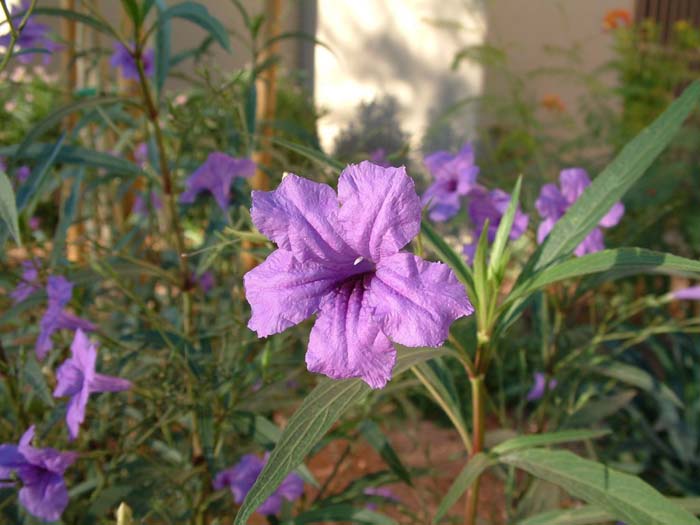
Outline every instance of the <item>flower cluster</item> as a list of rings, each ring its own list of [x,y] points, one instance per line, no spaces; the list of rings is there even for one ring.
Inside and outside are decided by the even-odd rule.
[[[72,296],[73,284],[62,276],[49,276],[46,288],[48,306],[40,322],[40,331],[35,348],[38,359],[44,359],[52,347],[51,336],[58,329],[76,330],[71,347],[71,357],[65,360],[56,370],[57,383],[53,393],[54,397],[69,397],[65,417],[70,439],[75,439],[78,435],[80,424],[84,421],[89,395],[99,392],[115,392],[129,389],[132,385],[128,380],[96,373],[97,345],[90,342],[84,331],[95,330],[94,324],[65,310]],[[30,446],[36,429],[32,425],[20,439],[19,445],[9,444],[0,444],[0,487],[15,487],[15,481],[8,481],[15,474],[21,484],[19,492],[19,501],[32,515],[48,521],[58,521],[68,503],[68,494],[63,477],[65,471],[79,456],[74,452],[60,452],[50,448],[38,449]],[[10,294],[16,306],[42,289],[39,276],[40,261],[34,259],[23,261],[21,281]]]
[[[288,174],[276,190],[269,192],[253,191],[251,215],[255,226],[279,247],[265,261],[244,276],[245,292],[253,313],[248,326],[262,338],[282,331],[319,312],[311,332],[306,357],[307,368],[335,379],[359,377],[373,388],[382,388],[390,379],[396,356],[392,341],[408,346],[440,346],[447,337],[450,324],[458,318],[472,313],[473,309],[464,289],[448,266],[440,263],[431,263],[401,250],[419,233],[421,209],[420,200],[404,168],[384,168],[366,161],[356,165],[350,165],[340,174],[337,196],[331,187]]]

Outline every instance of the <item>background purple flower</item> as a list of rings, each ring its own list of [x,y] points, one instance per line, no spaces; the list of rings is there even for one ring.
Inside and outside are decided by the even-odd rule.
[[[230,187],[234,179],[241,177],[246,178],[252,176],[255,171],[255,164],[252,160],[245,158],[235,158],[221,152],[212,152],[206,160],[186,181],[186,190],[181,194],[180,203],[193,203],[200,192],[207,191],[213,195],[220,208],[225,212],[228,206],[230,195]]]
[[[471,314],[473,310],[464,289],[447,265],[428,262],[401,250],[419,233],[421,209],[414,185],[404,168],[384,168],[365,162],[347,167],[340,176],[337,196],[331,187],[288,174],[274,192],[253,191],[251,215],[255,226],[279,246],[263,263],[244,275],[245,292],[253,313],[248,325],[260,338],[280,332],[319,312],[311,332],[306,357],[307,368],[335,379],[359,377],[373,388],[383,387],[390,378],[396,353],[391,340],[406,346],[440,346],[447,337],[450,324],[457,318]]]
[[[535,372],[533,375],[534,383],[526,398],[529,401],[534,401],[542,398],[546,390],[552,390],[556,387],[557,383],[556,379],[551,378],[547,384],[545,374],[541,372]]]
[[[393,502],[400,502],[401,500],[394,493],[390,488],[386,487],[368,487],[363,490],[363,494],[370,496],[375,496],[380,497],[388,501]],[[373,511],[378,509],[378,505],[374,502],[370,502],[366,504],[366,508]]]
[[[540,215],[544,219],[538,228],[537,235],[538,243],[542,243],[557,222],[574,202],[578,199],[591,182],[586,171],[581,168],[571,168],[560,171],[560,189],[554,184],[545,184],[542,188],[536,203],[536,207]],[[580,256],[602,250],[604,249],[603,233],[600,228],[595,228],[589,234],[574,251],[575,255]],[[620,220],[625,211],[623,203],[619,202],[614,204],[607,214],[598,222],[601,228],[607,228],[615,226]]]
[[[226,487],[230,489],[236,504],[241,504],[257,479],[268,459],[268,454],[262,459],[252,454],[246,454],[236,465],[217,474],[212,485],[216,491]],[[303,480],[295,473],[290,473],[271,496],[255,511],[264,515],[274,515],[280,512],[283,500],[294,501],[303,495],[304,485]]]
[[[64,310],[72,296],[73,284],[62,276],[49,276],[46,288],[48,299],[48,306],[40,322],[40,332],[35,345],[35,351],[38,359],[42,361],[52,347],[51,337],[54,332],[60,329],[95,331],[95,326],[90,322],[80,318]]]
[[[204,293],[208,293],[215,285],[215,280],[213,272],[209,271],[204,271],[201,275],[195,276],[195,280]]]
[[[369,161],[379,166],[384,167],[390,167],[391,165],[387,159],[386,152],[384,148],[378,148],[370,153]]]
[[[23,183],[27,180],[31,174],[31,170],[29,166],[24,165],[19,167],[16,172],[16,176],[17,180],[21,185]]]
[[[488,219],[490,221],[487,236],[490,243],[494,241],[501,220],[511,202],[511,195],[500,189],[489,191],[481,187],[472,189],[468,211],[475,230],[474,240],[465,246],[463,252],[469,262],[473,259],[479,237]],[[529,216],[523,213],[518,205],[508,239],[513,240],[520,238],[527,229],[529,222]]]
[[[35,16],[30,16],[22,30],[15,44],[15,50],[28,50],[33,49],[46,51],[46,53],[41,53],[43,64],[49,64],[53,53],[62,47],[49,37],[50,30],[49,26],[37,22]],[[11,11],[12,19],[16,28],[20,24],[25,12],[29,9],[31,3],[27,0],[25,0],[20,4],[16,5]],[[23,63],[30,63],[36,53],[23,53],[17,56],[17,60]],[[8,32],[0,37],[0,46],[4,47],[8,47],[11,41],[11,36]]]
[[[113,43],[113,53],[110,59],[110,65],[114,68],[121,68],[121,73],[123,78],[131,80],[139,80],[138,68],[133,55],[133,41],[130,49],[118,42]],[[142,59],[145,75],[147,78],[153,76],[155,70],[154,55],[154,51],[152,48],[143,50]]]
[[[20,439],[19,445],[9,444],[0,445],[0,479],[9,479],[13,472],[18,476],[22,484],[19,494],[20,503],[30,514],[47,521],[55,521],[59,520],[68,503],[68,493],[63,477],[65,471],[76,459],[78,455],[72,452],[60,452],[52,448],[37,449],[31,446],[31,442],[34,436],[35,427],[31,426]],[[0,487],[12,487],[15,483],[9,482],[0,482]]]
[[[41,288],[39,281],[39,275],[38,271],[39,267],[39,261],[36,259],[22,261],[22,269],[21,280],[15,289],[10,294],[10,296],[13,300],[13,304],[16,305],[24,301],[30,296]]]
[[[689,287],[677,290],[671,292],[673,298],[677,300],[687,300],[700,301],[700,285],[697,286]]]
[[[78,329],[75,334],[71,347],[71,357],[65,360],[56,371],[57,383],[52,396],[57,397],[70,396],[66,416],[66,421],[71,439],[75,439],[78,435],[80,424],[85,420],[85,411],[90,394],[102,392],[115,392],[127,390],[131,387],[130,381],[121,378],[100,374],[95,371],[95,367],[97,356],[97,345],[90,342],[87,336],[82,330]]]
[[[480,169],[474,164],[475,160],[473,149],[470,144],[465,144],[456,155],[445,151],[439,151],[425,157],[424,162],[433,177],[434,181],[425,192],[422,199],[422,205],[429,205],[429,217],[435,221],[445,221],[457,214],[460,208],[460,198],[470,192],[476,185],[476,179]]]
[[[149,212],[149,206],[143,193],[139,193],[135,198],[132,208],[131,213],[136,215],[147,216]],[[161,210],[163,204],[159,195],[155,191],[145,192],[150,198],[150,210]]]

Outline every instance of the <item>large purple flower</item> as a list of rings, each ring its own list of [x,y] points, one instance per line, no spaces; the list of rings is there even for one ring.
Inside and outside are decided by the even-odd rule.
[[[31,442],[34,436],[35,429],[32,425],[22,436],[18,445],[10,444],[0,445],[0,480],[7,480],[15,473],[23,485],[18,494],[20,502],[30,514],[47,521],[58,521],[68,503],[68,493],[63,477],[65,471],[76,459],[78,455],[72,452],[60,452],[52,448],[37,449],[31,446]],[[0,487],[13,487],[15,482],[5,481],[0,481]]]
[[[241,504],[257,479],[268,459],[268,454],[263,460],[251,453],[243,456],[235,466],[218,473],[213,483],[214,490],[220,490],[226,487],[230,489],[236,504]],[[271,496],[255,511],[264,515],[274,515],[280,512],[283,500],[294,501],[302,496],[304,488],[303,480],[295,473],[290,473]]]
[[[52,53],[62,48],[49,37],[50,30],[49,26],[37,22],[35,16],[30,16],[21,31],[15,45],[21,51],[28,51],[25,53],[20,54],[17,58],[20,62],[27,63],[31,62],[35,53],[28,50],[40,50],[43,57],[43,64],[50,63]],[[11,11],[12,19],[15,27],[18,27],[24,15],[30,6],[31,2],[29,0],[25,0],[14,7]],[[11,41],[11,35],[8,32],[0,37],[0,46],[7,48]]]
[[[471,262],[473,258],[478,241],[487,219],[489,223],[487,235],[489,242],[494,241],[501,220],[511,202],[511,195],[500,189],[488,191],[480,186],[471,191],[471,199],[469,205],[468,212],[475,229],[475,237],[471,243],[464,246],[464,253]],[[529,216],[523,213],[519,206],[516,210],[511,230],[509,236],[510,240],[515,240],[521,237],[527,229],[529,221]]]
[[[382,388],[390,378],[396,354],[390,339],[405,346],[440,346],[447,337],[450,324],[457,318],[471,314],[473,310],[464,289],[447,265],[428,262],[401,250],[419,233],[421,209],[414,185],[404,168],[382,168],[366,161],[346,168],[340,176],[337,196],[331,187],[288,174],[274,192],[253,192],[252,219],[257,228],[279,246],[264,262],[244,276],[246,295],[253,311],[248,326],[261,337],[280,332],[319,312],[311,332],[306,359],[308,369],[336,379],[360,377],[373,388]]]
[[[10,296],[13,300],[13,304],[16,305],[24,301],[34,293],[40,290],[39,277],[39,261],[36,259],[30,259],[22,262],[22,268],[21,281],[17,286],[10,294]]]
[[[113,43],[113,53],[110,59],[110,65],[114,68],[121,68],[122,78],[130,80],[139,80],[139,74],[137,64],[133,54],[133,42],[131,49],[118,42]],[[145,77],[149,77],[153,76],[155,69],[154,54],[154,50],[152,48],[143,50],[142,59]]]
[[[471,190],[475,188],[479,167],[474,164],[475,158],[472,146],[467,142],[457,154],[452,154],[446,151],[439,151],[426,156],[423,161],[435,180],[428,188],[424,194],[422,200],[422,205],[429,205],[429,217],[435,221],[445,221],[457,214],[460,208],[460,200],[462,196],[469,194]]]
[[[70,396],[66,416],[66,421],[71,439],[75,439],[78,435],[80,424],[85,420],[85,411],[90,394],[101,392],[117,392],[127,390],[131,387],[131,382],[121,378],[100,374],[95,371],[95,367],[97,356],[97,345],[90,342],[87,336],[82,330],[78,329],[75,334],[71,347],[71,357],[65,360],[57,370],[57,384],[53,393],[54,397]]]
[[[560,171],[560,189],[554,184],[545,184],[542,188],[536,203],[536,207],[539,213],[544,220],[538,227],[537,236],[538,243],[542,243],[557,222],[574,202],[578,199],[591,182],[586,171],[581,168],[570,168]],[[580,256],[599,251],[604,249],[603,234],[601,228],[607,228],[615,226],[620,220],[625,210],[624,205],[620,202],[614,204],[607,214],[603,217],[599,223],[600,228],[594,228],[575,250],[575,255]]]
[[[46,288],[48,299],[48,306],[40,322],[40,332],[35,345],[35,351],[38,359],[42,361],[52,347],[51,337],[55,331],[62,329],[75,330],[79,329],[89,332],[95,330],[95,326],[90,322],[64,310],[72,297],[73,284],[62,276],[49,276]]]
[[[229,203],[230,193],[230,187],[234,179],[241,177],[246,178],[252,176],[255,171],[255,164],[252,160],[245,158],[235,158],[221,152],[212,152],[206,160],[186,181],[186,191],[182,193],[180,199],[180,203],[193,203],[200,192],[207,191],[211,193],[222,210],[226,211]]]

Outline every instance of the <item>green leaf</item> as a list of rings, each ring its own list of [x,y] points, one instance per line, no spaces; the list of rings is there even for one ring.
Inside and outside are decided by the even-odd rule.
[[[473,266],[474,270],[473,274],[475,290],[475,295],[473,298],[476,314],[481,320],[478,326],[486,326],[486,317],[488,309],[487,306],[493,298],[490,295],[489,285],[487,275],[486,257],[488,249],[488,236],[489,220],[486,219],[478,241],[474,256]]]
[[[60,151],[56,151],[55,163],[81,164],[88,167],[103,168],[114,173],[134,175],[142,174],[141,168],[125,159],[108,154],[76,146],[63,146]],[[19,154],[17,144],[0,148],[0,156],[13,156],[18,160],[35,160],[46,156],[56,149],[56,144],[34,143]]]
[[[179,4],[172,6],[161,12],[156,23],[160,25],[167,23],[171,18],[181,18],[189,21],[199,26],[209,33],[224,49],[230,52],[231,49],[229,37],[225,27],[215,18],[210,15],[206,7],[198,2],[190,1],[186,1]]]
[[[573,509],[548,511],[531,517],[519,522],[518,525],[585,525],[603,523],[608,523],[614,519],[612,515],[604,510],[592,505],[589,505]],[[674,503],[680,507],[694,514],[700,514],[700,498],[668,498]]]
[[[566,430],[557,432],[521,436],[502,442],[491,449],[491,453],[498,455],[504,455],[515,451],[544,446],[577,441],[595,439],[609,434],[610,430]]]
[[[21,246],[21,240],[19,228],[17,208],[15,195],[10,181],[6,174],[0,170],[0,218],[6,225],[10,233],[17,244]]]
[[[23,377],[25,382],[30,385],[35,393],[46,405],[51,407],[54,406],[54,401],[40,366],[32,352],[27,357],[23,371]]]
[[[559,257],[570,254],[599,222],[610,209],[645,172],[652,163],[670,142],[695,107],[700,96],[700,81],[695,81],[650,125],[625,146],[617,156],[592,183],[556,224],[541,247],[533,256],[531,263],[534,272],[547,266]]]
[[[292,522],[295,525],[304,525],[310,523],[326,523],[347,522],[374,525],[396,525],[396,521],[384,515],[365,509],[359,509],[347,504],[338,504],[310,510],[297,515]]]
[[[65,134],[63,134],[54,145],[47,145],[38,156],[38,163],[32,171],[29,178],[20,188],[18,192],[16,202],[19,212],[23,211],[29,206],[30,202],[35,202],[39,197],[39,191],[49,171],[56,161],[63,147],[63,143],[65,139]],[[0,155],[5,154],[0,151]]]
[[[157,26],[155,41],[155,83],[158,94],[160,98],[170,67],[171,35],[171,29],[172,25],[170,20],[165,20]],[[157,7],[159,15],[168,8],[164,0],[156,0]]]
[[[367,441],[380,455],[389,468],[402,480],[409,485],[412,485],[411,475],[403,464],[386,436],[375,422],[370,420],[365,420],[360,426],[359,430],[362,435]]]
[[[673,391],[666,385],[654,379],[652,375],[645,371],[634,366],[619,362],[614,362],[609,364],[593,367],[592,371],[617,380],[626,384],[637,387],[645,391],[658,396],[669,401],[678,407],[683,407],[683,403]]]
[[[601,272],[620,273],[636,272],[674,274],[700,274],[700,262],[671,254],[638,248],[621,248],[602,251],[567,260],[549,267],[524,281],[511,293],[511,299],[527,295],[550,284],[563,280]]]
[[[518,208],[522,181],[522,175],[520,175],[517,180],[511,196],[510,202],[505,214],[501,218],[491,250],[488,271],[489,279],[493,279],[496,274],[505,266],[505,261],[502,261],[505,248],[511,232],[515,214]]]
[[[433,228],[427,220],[423,220],[421,224],[421,232],[427,242],[440,259],[451,267],[457,277],[468,289],[470,298],[474,298],[474,281],[471,268],[467,265],[463,257],[459,254],[450,246],[444,240]]]
[[[324,378],[304,400],[301,405],[291,417],[267,463],[246,497],[236,516],[235,525],[245,524],[252,514],[274,491],[288,474],[302,463],[305,457],[330,428],[349,408],[363,400],[371,391],[370,387],[360,379],[332,380]],[[444,349],[408,348],[400,348],[393,376],[400,374],[411,366],[423,361],[448,354]]]
[[[329,166],[339,173],[345,166],[341,163],[333,159],[318,149],[309,148],[309,147],[279,138],[272,138],[271,141],[275,144],[282,146],[324,166]]]
[[[33,15],[40,15],[53,16],[68,19],[66,20],[76,21],[87,25],[95,29],[100,32],[107,34],[114,38],[119,38],[118,33],[109,25],[95,18],[77,11],[65,9],[48,7],[36,7],[32,12]]]
[[[122,6],[136,28],[140,27],[143,20],[141,10],[137,1],[138,0],[121,0]]]
[[[459,499],[485,470],[496,463],[495,459],[483,453],[478,453],[470,459],[455,480],[441,502],[433,518],[433,523],[438,523],[447,512]]]
[[[660,494],[653,488],[637,477],[615,471],[600,463],[581,458],[570,452],[539,449],[531,449],[502,456],[499,461],[526,471],[534,476],[559,486],[575,497],[596,505],[608,511],[615,519],[622,520],[631,525],[700,525],[699,521],[688,512]]]

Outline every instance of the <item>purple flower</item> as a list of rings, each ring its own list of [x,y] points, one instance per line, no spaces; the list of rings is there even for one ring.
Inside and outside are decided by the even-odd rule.
[[[34,436],[35,427],[31,426],[21,438],[18,445],[10,444],[0,445],[0,479],[7,480],[15,473],[23,484],[19,492],[19,500],[22,505],[30,514],[47,521],[58,521],[68,503],[68,493],[63,477],[65,471],[78,457],[77,453],[71,452],[60,452],[52,448],[37,449],[31,446],[31,442]],[[1,481],[0,487],[14,487],[14,482]]]
[[[121,68],[121,74],[124,79],[135,80],[139,80],[139,74],[137,64],[133,54],[133,41],[131,44],[131,49],[116,41],[113,45],[113,53],[110,59],[110,65],[114,68]],[[151,77],[154,73],[154,49],[145,49],[142,54],[142,59],[145,77]]]
[[[370,496],[375,496],[383,498],[388,501],[393,502],[399,502],[401,501],[393,492],[390,488],[386,487],[368,487],[363,490],[363,494]],[[377,503],[372,502],[366,503],[366,508],[373,511],[378,509]]]
[[[40,322],[40,332],[35,345],[35,351],[38,359],[42,361],[52,347],[51,337],[54,332],[60,329],[76,330],[80,329],[87,332],[94,331],[96,327],[90,322],[80,318],[64,310],[72,296],[73,284],[61,276],[49,276],[46,289],[48,297],[48,306]]]
[[[50,30],[49,26],[37,22],[34,16],[30,16],[20,33],[15,45],[20,50],[26,50],[35,49],[47,51],[49,53],[43,53],[43,64],[49,64],[51,60],[51,54],[56,51],[61,49],[61,46],[48,37]],[[30,1],[25,0],[10,10],[15,27],[19,26],[23,16],[30,6]],[[32,61],[34,53],[23,53],[16,58],[23,63],[28,63]],[[11,36],[8,32],[0,37],[0,46],[8,47],[11,41]]]
[[[236,465],[217,474],[213,483],[214,490],[220,490],[228,486],[236,504],[241,504],[257,479],[268,459],[268,454],[263,460],[252,454],[246,454]],[[303,480],[295,473],[290,473],[271,496],[255,511],[263,515],[274,515],[280,512],[283,500],[292,502],[302,496],[304,488]]]
[[[560,184],[561,190],[554,184],[545,184],[542,188],[536,203],[536,207],[539,213],[544,220],[538,227],[537,236],[538,243],[542,243],[559,219],[564,215],[567,210],[581,195],[591,182],[586,171],[581,168],[571,168],[560,171]],[[603,234],[600,228],[594,228],[574,251],[575,255],[580,256],[599,251],[604,249]],[[615,226],[620,220],[625,210],[624,205],[619,202],[614,204],[607,214],[599,222],[599,227],[606,228]]]
[[[195,276],[195,280],[199,286],[205,294],[209,292],[215,285],[215,281],[213,272],[209,271],[204,271],[200,276]]]
[[[365,161],[357,165],[349,165],[340,176],[337,196],[331,187],[288,174],[274,192],[253,191],[251,215],[255,226],[279,247],[263,263],[244,275],[245,292],[253,313],[247,326],[262,337],[280,332],[319,312],[311,332],[306,358],[307,369],[336,379],[359,377],[373,388],[382,388],[390,378],[396,354],[390,339],[405,346],[440,346],[447,337],[450,324],[457,318],[471,314],[473,309],[463,287],[446,264],[426,262],[410,253],[399,251],[419,233],[421,209],[414,185],[404,168],[383,168]]]
[[[676,290],[671,293],[673,298],[677,300],[687,300],[700,301],[700,286],[694,286]]]
[[[20,184],[25,182],[29,177],[31,174],[31,170],[29,166],[24,165],[24,166],[19,167],[16,172],[16,176],[17,180]]]
[[[474,163],[474,153],[471,144],[466,143],[458,153],[454,155],[444,151],[439,151],[425,157],[424,162],[429,171],[433,175],[434,181],[428,188],[424,194],[422,200],[423,205],[429,205],[429,217],[434,221],[445,221],[457,214],[460,208],[460,198],[470,192],[476,185],[476,179],[480,169]]]
[[[38,216],[33,216],[29,219],[28,224],[30,228],[30,229],[34,231],[39,229],[41,225],[41,220]]]
[[[54,397],[70,396],[66,416],[66,420],[71,441],[77,437],[80,425],[85,420],[85,411],[90,394],[101,392],[115,392],[127,390],[131,387],[130,381],[121,378],[100,374],[95,371],[95,367],[97,356],[97,345],[90,342],[87,336],[82,330],[78,329],[75,334],[71,347],[71,357],[65,360],[56,371],[57,384],[53,393]]]
[[[206,160],[186,181],[186,191],[181,194],[180,203],[193,203],[200,192],[207,191],[211,193],[222,210],[226,211],[229,203],[230,189],[231,184],[235,178],[252,176],[255,171],[255,164],[248,158],[235,158],[221,152],[214,152],[209,154]]]
[[[472,190],[468,211],[476,233],[475,238],[472,243],[465,245],[463,252],[469,261],[473,260],[478,240],[488,218],[489,222],[487,236],[490,243],[494,241],[501,220],[511,202],[511,195],[500,189],[489,191],[481,187],[477,187]],[[527,229],[529,221],[529,216],[521,212],[519,205],[516,210],[509,238],[515,240],[522,236]]]
[[[547,384],[545,374],[541,372],[535,372],[533,375],[534,379],[534,383],[532,388],[528,393],[526,399],[529,401],[534,401],[542,398],[545,392],[545,389],[552,390],[556,387],[557,383],[556,379],[552,378]]]
[[[382,167],[392,167],[388,160],[386,156],[386,152],[384,148],[378,148],[370,154],[369,161],[372,163]]]
[[[141,166],[145,165],[148,161],[148,146],[146,142],[140,142],[134,149],[133,155],[135,162]]]
[[[10,294],[10,296],[13,300],[13,304],[16,305],[26,300],[27,298],[40,289],[39,280],[39,274],[38,270],[39,266],[39,261],[36,259],[22,261],[22,271],[21,280],[15,289]]]
[[[131,212],[135,215],[147,216],[149,212],[149,206],[143,194],[139,194],[135,197]],[[159,195],[155,191],[147,192],[150,197],[150,210],[161,210],[163,204]]]

